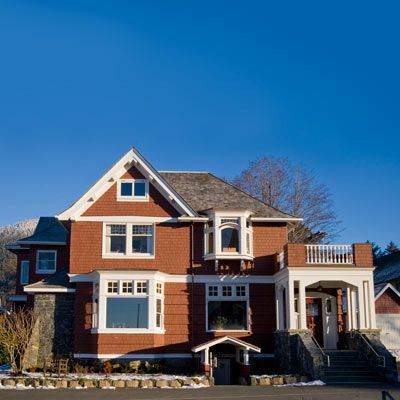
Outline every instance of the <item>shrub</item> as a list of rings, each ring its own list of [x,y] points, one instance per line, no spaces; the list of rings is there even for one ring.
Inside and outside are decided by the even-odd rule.
[[[111,374],[113,371],[113,367],[110,361],[106,361],[103,365],[103,369],[102,367],[103,372],[107,374]]]

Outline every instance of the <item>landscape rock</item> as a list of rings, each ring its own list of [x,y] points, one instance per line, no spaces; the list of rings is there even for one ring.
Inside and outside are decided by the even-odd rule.
[[[125,388],[125,381],[123,380],[114,380],[113,382],[113,386],[117,388]]]
[[[169,386],[171,387],[178,388],[182,386],[182,384],[178,381],[180,380],[173,380],[169,382]]]
[[[272,380],[271,379],[273,385],[282,385],[284,384],[283,377],[279,376],[277,377],[273,377]]]
[[[139,387],[139,381],[137,380],[130,380],[126,381],[126,387],[129,388],[135,388]]]
[[[157,380],[156,383],[156,387],[161,388],[159,387],[164,387],[168,386],[168,381],[164,380]]]
[[[266,377],[264,378],[260,378],[259,383],[261,385],[271,385],[271,378]]]

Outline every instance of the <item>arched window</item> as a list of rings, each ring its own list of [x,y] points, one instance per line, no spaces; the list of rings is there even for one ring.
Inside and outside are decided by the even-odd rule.
[[[239,232],[237,228],[230,227],[226,227],[221,230],[221,251],[224,252],[239,252]]]

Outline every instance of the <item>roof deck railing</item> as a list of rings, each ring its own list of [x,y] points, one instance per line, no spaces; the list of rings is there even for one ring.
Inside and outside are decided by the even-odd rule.
[[[353,264],[353,249],[351,245],[306,245],[306,263],[311,264]]]

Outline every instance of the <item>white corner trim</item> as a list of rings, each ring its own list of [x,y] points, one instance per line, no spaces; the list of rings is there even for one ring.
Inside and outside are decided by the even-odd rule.
[[[24,287],[24,292],[31,293],[75,293],[75,289],[73,288],[36,288]]]
[[[136,149],[132,148],[117,161],[107,172],[72,205],[56,216],[58,219],[63,220],[75,219],[80,216],[102,195],[115,183],[116,179],[120,178],[134,163],[146,178],[152,181],[152,182],[164,197],[178,210],[190,216],[197,216],[197,214],[184,200],[165,180],[151,165],[148,161],[144,159]]]
[[[153,354],[139,353],[133,354],[135,353],[129,354],[104,354],[82,353],[74,353],[74,358],[78,358],[83,359],[87,358],[104,359],[113,359],[117,358],[126,359],[157,359],[162,358],[160,359],[169,358],[191,358],[194,356],[190,353],[169,353]]]
[[[386,290],[390,288],[398,297],[400,297],[400,293],[391,283],[387,283],[378,293],[375,297],[375,301],[379,299],[379,298]]]

